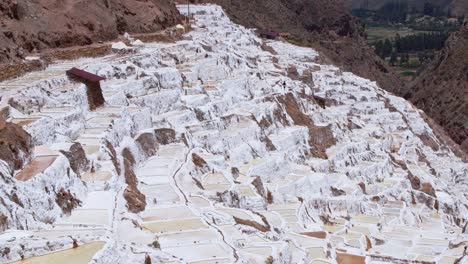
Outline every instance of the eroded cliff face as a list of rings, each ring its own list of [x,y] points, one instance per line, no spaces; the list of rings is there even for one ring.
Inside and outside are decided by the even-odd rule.
[[[2,30],[0,37],[0,63],[19,61],[27,52],[38,51],[48,48],[65,47],[86,45],[100,41],[105,41],[114,39],[125,32],[140,33],[154,32],[176,24],[180,22],[180,15],[172,1],[166,0],[133,1],[127,0],[94,0],[74,1],[36,0],[32,1],[20,0],[7,0],[0,2],[0,22]]]
[[[450,37],[436,58],[409,87],[405,89],[402,95],[413,102],[417,106],[423,110],[445,129],[449,136],[468,153],[468,22],[465,22],[460,31]]]
[[[341,263],[466,261],[468,201],[467,165],[462,156],[429,125],[423,113],[408,102],[381,89],[376,83],[321,61],[316,50],[295,46],[287,42],[263,40],[255,36],[254,31],[233,23],[218,5],[191,6],[194,17],[193,30],[176,43],[146,43],[134,53],[110,55],[99,59],[81,59],[73,62],[74,66],[108,78],[101,84],[106,105],[89,112],[85,86],[69,82],[62,69],[70,66],[66,62],[3,84],[10,89],[2,95],[16,99],[8,121],[21,123],[39,149],[35,155],[50,153],[41,149],[44,145],[59,151],[57,160],[43,172],[23,181],[10,181],[4,186],[25,189],[19,200],[27,209],[21,210],[10,193],[0,195],[16,213],[13,217],[0,215],[0,222],[10,221],[0,239],[3,254],[0,258],[4,262],[75,248],[70,251],[56,252],[53,258],[79,257],[85,262],[110,263],[208,262],[233,263],[307,263],[324,261]],[[62,155],[71,151],[82,153],[72,142],[80,142],[90,166],[71,165],[67,158],[81,155]],[[55,198],[42,203],[26,203],[30,189],[33,195]],[[79,175],[75,174],[73,167],[82,167]],[[9,212],[1,202],[0,213]],[[47,215],[48,222],[36,216]],[[55,200],[57,193],[66,200]],[[50,202],[51,212],[44,210]],[[31,84],[31,78],[41,75]],[[181,13],[188,9],[180,6]]]

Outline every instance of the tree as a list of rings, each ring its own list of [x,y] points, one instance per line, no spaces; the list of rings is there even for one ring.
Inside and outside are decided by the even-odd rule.
[[[407,53],[403,53],[400,58],[400,66],[408,66],[409,62],[409,54]]]
[[[377,41],[372,44],[374,47],[375,48],[375,52],[379,57],[384,59],[385,58],[383,52],[384,46],[384,42],[382,40],[378,40],[380,41]]]
[[[395,40],[395,47],[397,51],[397,52],[401,52],[401,37],[399,33],[396,33]]]
[[[393,48],[392,44],[389,39],[386,39],[384,43],[383,50],[383,56],[384,58],[390,56],[392,52]]]
[[[395,66],[397,62],[398,58],[397,55],[398,54],[394,51],[391,52],[390,61],[390,65]]]
[[[419,52],[418,55],[418,59],[421,65],[422,64],[423,64],[425,60],[424,55],[424,53],[423,52]]]
[[[387,3],[379,9],[376,12],[376,18],[379,20],[395,23],[404,22],[406,19],[408,12],[408,5],[406,1],[393,1]]]

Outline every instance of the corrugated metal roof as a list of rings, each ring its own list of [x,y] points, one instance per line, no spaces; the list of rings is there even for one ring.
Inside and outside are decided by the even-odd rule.
[[[69,69],[71,70],[66,71],[67,75],[71,76],[72,77],[77,77],[87,81],[93,82],[97,82],[107,79],[105,78],[76,68]]]

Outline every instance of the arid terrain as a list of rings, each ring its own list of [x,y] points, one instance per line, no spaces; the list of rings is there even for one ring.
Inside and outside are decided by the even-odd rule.
[[[5,63],[19,61],[29,53],[51,48],[85,45],[98,42],[116,39],[118,35],[126,32],[135,33],[144,33],[153,32],[180,23],[181,17],[171,0],[156,0],[138,1],[116,0],[3,0],[0,3],[0,23],[2,31],[0,35],[0,64]]]

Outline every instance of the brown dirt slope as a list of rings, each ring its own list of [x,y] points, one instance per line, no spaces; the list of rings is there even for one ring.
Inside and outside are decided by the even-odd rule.
[[[361,76],[377,81],[381,86],[391,90],[402,85],[399,79],[374,52],[365,42],[364,29],[360,22],[346,11],[341,0],[199,0],[195,2],[208,2],[221,5],[233,21],[247,27],[270,29],[281,32],[288,32],[292,35],[291,41],[297,44],[314,47],[332,63],[346,71],[350,71]]]
[[[450,37],[437,57],[406,90],[405,98],[409,99],[441,125],[456,143],[460,144],[465,151],[468,152],[468,21],[466,21],[460,31]]]
[[[0,5],[0,63],[16,61],[28,52],[43,50],[47,48],[66,47],[90,44],[94,42],[109,40],[117,38],[119,34],[126,32],[133,33],[145,33],[157,31],[180,22],[180,14],[171,0],[1,0]]]

